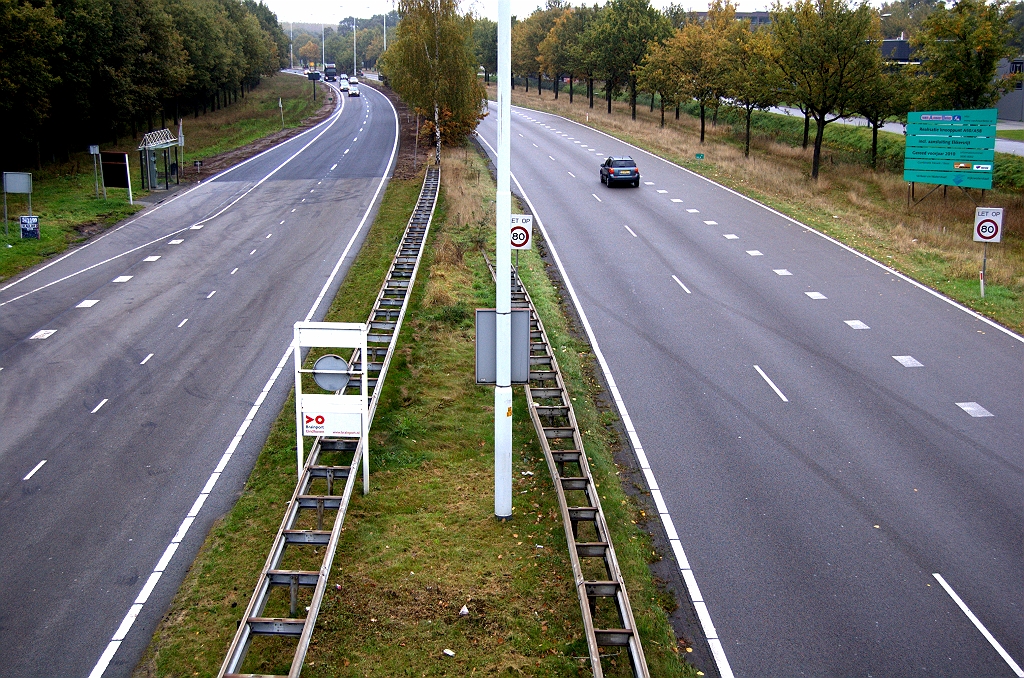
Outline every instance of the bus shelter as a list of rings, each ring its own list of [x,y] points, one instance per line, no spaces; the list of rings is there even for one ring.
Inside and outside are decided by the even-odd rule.
[[[142,188],[152,190],[159,189],[160,180],[162,175],[165,190],[169,188],[170,176],[174,176],[176,185],[180,182],[179,170],[180,162],[178,147],[183,145],[183,139],[172,134],[167,128],[145,134],[141,143],[138,148],[140,155],[140,165],[142,169]],[[163,161],[163,172],[158,172],[158,160],[161,156]],[[175,149],[173,163],[171,159],[171,148]]]

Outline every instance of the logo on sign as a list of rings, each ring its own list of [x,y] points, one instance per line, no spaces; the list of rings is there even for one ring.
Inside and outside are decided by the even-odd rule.
[[[988,164],[974,164],[972,169],[976,171],[992,171],[992,166]]]

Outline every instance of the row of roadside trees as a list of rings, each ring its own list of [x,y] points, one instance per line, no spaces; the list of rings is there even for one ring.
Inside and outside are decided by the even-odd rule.
[[[663,125],[665,108],[695,101],[699,107],[703,142],[706,110],[728,105],[743,109],[747,122],[747,152],[752,111],[782,104],[797,107],[805,113],[805,147],[811,122],[815,125],[812,176],[817,177],[825,126],[838,118],[856,114],[869,119],[875,131],[888,120],[899,119],[910,110],[983,108],[991,106],[1016,80],[994,78],[999,59],[1016,55],[1015,8],[999,0],[960,0],[951,7],[934,2],[912,39],[918,64],[908,66],[884,61],[881,51],[881,15],[865,3],[854,5],[844,0],[799,0],[784,6],[777,2],[770,13],[770,24],[757,27],[736,19],[736,7],[726,0],[714,0],[704,17],[688,13],[673,5],[661,13],[646,0],[612,0],[602,7],[573,7],[559,0],[551,1],[512,27],[512,67],[515,74],[536,77],[539,94],[543,75],[552,80],[556,98],[563,79],[568,79],[571,98],[575,81],[585,81],[591,108],[594,104],[595,80],[602,82],[609,114],[613,97],[626,93],[635,119],[638,93],[645,92],[661,100]],[[474,33],[474,52],[486,72],[496,69],[492,61],[493,23],[479,19]]]
[[[6,141],[0,147],[0,160],[6,165],[34,164],[84,149],[86,145],[153,128],[157,120],[195,114],[227,104],[287,63],[288,40],[268,6],[254,0],[0,0],[0,125]]]

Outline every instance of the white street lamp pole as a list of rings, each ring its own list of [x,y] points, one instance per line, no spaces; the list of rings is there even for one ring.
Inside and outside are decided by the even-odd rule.
[[[495,516],[500,519],[509,519],[512,515],[512,418],[511,355],[511,248],[510,235],[511,213],[510,175],[511,21],[510,0],[498,0],[498,112],[496,222],[496,352],[495,421]]]
[[[293,43],[294,33],[293,35],[294,22],[290,22],[290,42],[289,46],[290,64],[290,68],[294,69]]]
[[[357,72],[356,61],[356,19],[353,14],[353,24],[352,22],[353,30],[353,68],[352,75],[355,76]]]
[[[322,23],[322,52],[321,71],[325,70],[324,64],[326,63],[325,56],[325,24]]]

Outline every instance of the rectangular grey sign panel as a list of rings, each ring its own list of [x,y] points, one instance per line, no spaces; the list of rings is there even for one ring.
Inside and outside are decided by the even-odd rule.
[[[476,309],[476,384],[496,384],[496,309]],[[511,384],[525,384],[529,381],[530,325],[530,313],[528,309],[513,309],[511,313]]]

